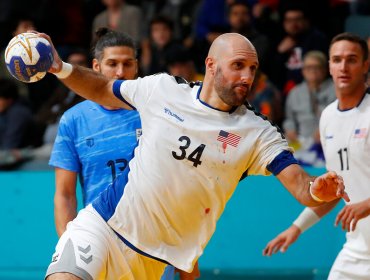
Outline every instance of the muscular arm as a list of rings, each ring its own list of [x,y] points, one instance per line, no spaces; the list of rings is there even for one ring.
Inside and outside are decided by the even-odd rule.
[[[333,172],[326,173],[316,178],[309,175],[297,164],[291,164],[281,171],[277,176],[277,177],[292,195],[301,203],[306,206],[320,206],[322,203],[315,201],[310,194],[310,181],[313,181],[312,188],[312,193],[325,202],[329,202],[337,199],[341,197],[349,201],[348,195],[344,191],[344,185],[342,179]]]
[[[66,86],[84,98],[88,99],[105,106],[120,107],[130,110],[133,109],[119,99],[113,94],[112,88],[114,80],[109,79],[98,72],[92,70],[78,65],[74,65],[73,70],[70,76],[66,78],[61,80]]]
[[[85,98],[106,106],[121,107],[130,110],[133,109],[117,98],[113,93],[112,86],[114,82],[114,79],[110,79],[106,77],[102,74],[91,69],[82,66],[74,65],[72,73],[67,77],[60,80],[66,85],[66,86],[79,95]],[[46,34],[42,33],[34,32],[35,34],[48,40],[53,47],[53,51],[54,61],[49,71],[51,73],[60,73],[62,70],[63,63],[54,46],[52,42],[50,37]]]
[[[77,173],[59,168],[55,168],[56,182],[56,189],[54,199],[54,212],[56,228],[58,236],[60,237],[66,229],[67,223],[72,220],[77,216],[77,206],[76,191]]]

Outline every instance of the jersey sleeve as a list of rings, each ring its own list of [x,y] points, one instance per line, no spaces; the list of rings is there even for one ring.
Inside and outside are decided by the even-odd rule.
[[[117,98],[121,100],[132,108],[139,111],[146,105],[152,96],[153,93],[159,82],[161,81],[165,74],[159,74],[155,75],[147,76],[143,78],[139,78],[135,80],[116,80],[113,85],[113,92]]]
[[[270,127],[267,127],[258,138],[258,142],[256,143],[254,152],[255,156],[251,164],[248,169],[248,175],[270,175],[280,171],[288,165],[296,162],[293,157],[283,157],[284,161],[277,166],[274,165],[273,169],[271,164],[278,156],[282,154],[284,155],[293,153],[293,149],[289,147],[287,142],[281,133],[274,126],[270,125]]]
[[[80,166],[78,154],[75,147],[74,141],[75,137],[73,120],[69,118],[64,114],[61,119],[59,124],[58,131],[54,144],[53,148],[49,162],[49,165],[67,170],[76,172],[80,172],[81,167]]]

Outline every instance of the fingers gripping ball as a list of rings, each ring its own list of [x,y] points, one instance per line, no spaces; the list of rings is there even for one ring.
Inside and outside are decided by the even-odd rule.
[[[32,83],[41,80],[46,74],[53,62],[53,57],[52,48],[50,44],[47,40],[32,33],[21,33],[13,38],[9,43],[5,51],[5,60],[7,68],[13,77],[23,82]]]

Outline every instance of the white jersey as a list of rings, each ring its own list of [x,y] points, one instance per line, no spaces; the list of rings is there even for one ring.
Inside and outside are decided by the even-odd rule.
[[[359,202],[365,200],[370,197],[370,98],[370,94],[365,94],[364,98],[361,102],[358,107],[345,111],[338,111],[338,100],[332,103],[322,112],[320,123],[320,130],[321,140],[326,160],[327,170],[333,170],[343,177],[347,192],[351,200],[350,204]],[[370,259],[370,217],[362,219],[358,222],[355,232],[347,232],[347,241],[344,247],[348,249],[356,258],[365,259]]]
[[[136,149],[134,158],[129,165],[128,181],[118,201],[114,201],[109,193],[105,198],[109,203],[94,202],[93,206],[116,232],[138,249],[150,255],[168,262],[180,269],[190,271],[214,232],[216,223],[243,174],[252,174],[271,175],[266,167],[279,154],[290,149],[282,136],[272,124],[245,106],[241,106],[231,113],[217,110],[203,103],[199,98],[201,86],[197,85],[191,87],[187,84],[179,84],[174,77],[166,74],[160,74],[131,81],[117,81],[114,87],[115,94],[139,111],[142,123],[143,133]],[[107,209],[107,204],[114,205],[114,209]]]

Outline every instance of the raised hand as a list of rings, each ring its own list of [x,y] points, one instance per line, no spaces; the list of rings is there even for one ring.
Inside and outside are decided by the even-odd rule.
[[[330,171],[320,176],[315,179],[311,186],[311,193],[316,197],[323,201],[328,202],[332,201],[339,198],[343,198],[345,201],[349,202],[350,200],[347,193],[345,192],[345,188],[343,178],[335,173],[334,171]]]
[[[57,73],[61,71],[62,67],[62,61],[53,44],[51,38],[47,34],[38,32],[33,30],[31,30],[27,32],[31,32],[41,37],[44,38],[49,41],[51,45],[53,50],[53,54],[54,60],[52,65],[50,69],[49,70],[50,73]]]

